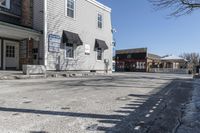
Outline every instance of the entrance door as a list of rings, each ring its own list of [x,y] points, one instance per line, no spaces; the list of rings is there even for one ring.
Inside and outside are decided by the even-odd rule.
[[[4,69],[9,70],[14,70],[19,69],[19,44],[18,42],[10,41],[5,40],[4,43]]]

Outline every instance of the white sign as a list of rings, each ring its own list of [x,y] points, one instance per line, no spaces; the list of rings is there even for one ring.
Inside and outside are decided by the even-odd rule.
[[[49,51],[52,52],[59,52],[60,50],[61,37],[59,35],[49,34]]]
[[[90,45],[86,44],[85,47],[85,52],[86,54],[90,54]]]

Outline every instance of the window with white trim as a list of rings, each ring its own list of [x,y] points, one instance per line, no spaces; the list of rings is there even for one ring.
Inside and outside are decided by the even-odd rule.
[[[67,5],[66,9],[67,7],[66,12],[68,13],[66,13],[68,17],[74,18],[75,14],[75,0],[66,0],[67,2],[67,3],[66,7]]]
[[[103,27],[103,18],[102,14],[98,13],[98,28],[102,29]]]
[[[97,54],[97,60],[102,60],[103,56],[103,52],[102,48],[96,48]]]
[[[13,58],[15,58],[15,46],[6,46],[6,57]]]
[[[10,9],[10,0],[0,0],[0,7],[2,7]]]
[[[68,44],[67,42],[66,46],[65,51],[66,49],[66,57],[69,58],[74,58],[74,48],[73,44]]]

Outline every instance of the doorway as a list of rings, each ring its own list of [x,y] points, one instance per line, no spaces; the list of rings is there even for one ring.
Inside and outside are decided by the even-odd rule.
[[[5,40],[3,41],[4,55],[4,70],[15,70],[19,69],[19,42]]]

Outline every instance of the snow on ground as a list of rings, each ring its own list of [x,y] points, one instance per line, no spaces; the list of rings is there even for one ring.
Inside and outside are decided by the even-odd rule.
[[[185,113],[182,119],[181,125],[178,130],[177,133],[199,133],[200,131],[200,80],[198,79],[197,78],[194,82],[194,87],[193,94],[192,98],[190,102],[187,106]]]

